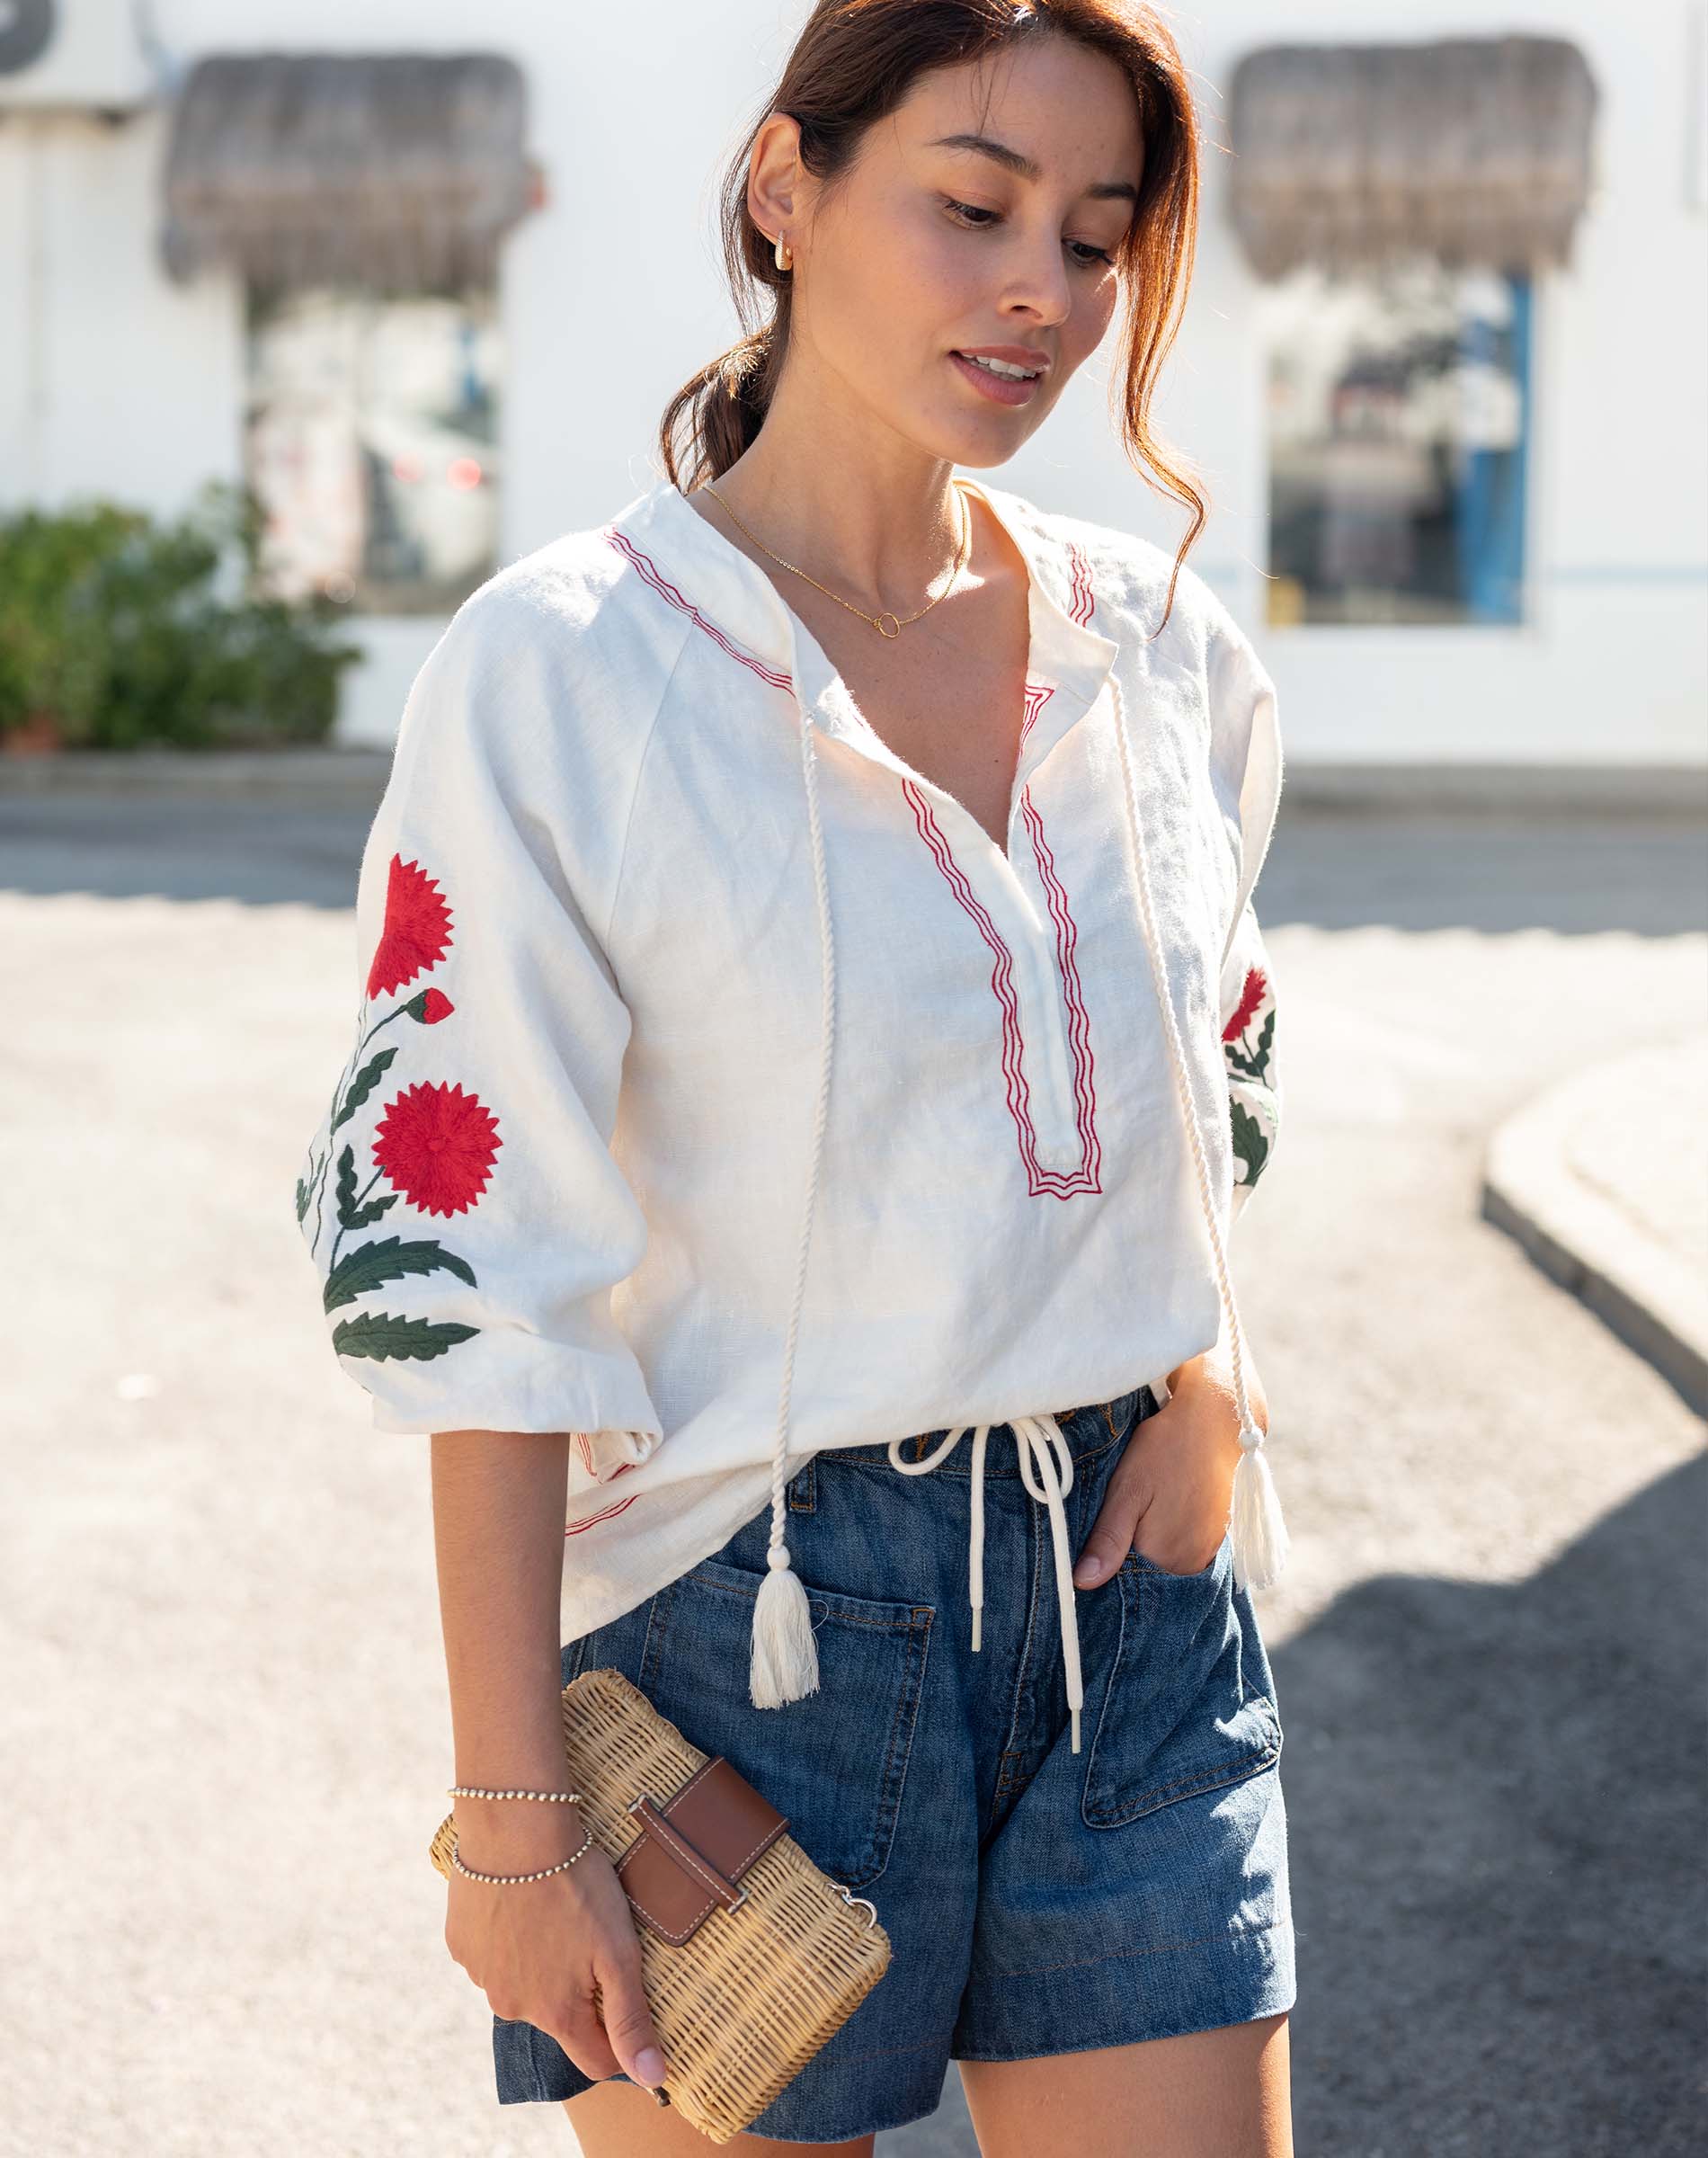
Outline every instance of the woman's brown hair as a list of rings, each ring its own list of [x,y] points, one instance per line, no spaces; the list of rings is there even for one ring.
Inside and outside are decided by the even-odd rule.
[[[1116,384],[1121,439],[1135,468],[1168,496],[1192,507],[1193,519],[1177,556],[1162,621],[1171,610],[1181,563],[1208,518],[1205,496],[1155,436],[1149,411],[1158,374],[1178,332],[1196,249],[1199,188],[1196,113],[1180,52],[1157,11],[1136,0],[818,0],[786,63],[777,86],[727,167],[718,198],[724,258],[743,336],[681,386],[664,412],[659,444],[668,479],[684,491],[724,475],[758,436],[788,345],[793,279],[776,268],[771,245],[747,213],[750,155],[764,119],[780,111],[798,121],[802,164],[829,186],[851,167],[867,131],[894,111],[922,72],[997,57],[1040,37],[1064,36],[1111,58],[1131,81],[1145,146],[1140,199],[1116,259],[1125,302]],[[686,477],[676,446],[680,432],[687,435]]]

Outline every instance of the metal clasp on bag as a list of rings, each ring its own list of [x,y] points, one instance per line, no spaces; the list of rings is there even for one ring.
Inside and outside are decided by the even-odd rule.
[[[839,1884],[832,1884],[838,1887],[841,1900],[850,1907],[858,1904],[867,1909],[870,1915],[868,1922],[868,1931],[877,1923],[877,1915],[875,1905],[867,1899],[854,1896],[848,1886]]]

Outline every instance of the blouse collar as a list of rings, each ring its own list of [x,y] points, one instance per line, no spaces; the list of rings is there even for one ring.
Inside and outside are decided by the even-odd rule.
[[[826,691],[838,679],[821,647],[768,574],[695,510],[676,485],[666,478],[644,494],[616,521],[655,570],[711,629],[765,665],[790,675],[808,708],[821,707]],[[1012,539],[1027,566],[1030,647],[1027,682],[1065,690],[1081,709],[1099,695],[1120,650],[1117,642],[1089,627],[1096,599],[1085,557],[1079,548],[1057,537],[1016,495],[961,473],[957,478],[978,493]]]

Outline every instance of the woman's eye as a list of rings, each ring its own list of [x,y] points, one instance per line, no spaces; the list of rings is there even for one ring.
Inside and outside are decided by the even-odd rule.
[[[953,199],[945,199],[947,209],[969,229],[984,230],[1001,220],[1001,213],[984,208],[958,201]],[[1095,247],[1091,244],[1074,241],[1068,244],[1074,253],[1074,260],[1085,267],[1094,264],[1113,265],[1113,257],[1108,251]]]

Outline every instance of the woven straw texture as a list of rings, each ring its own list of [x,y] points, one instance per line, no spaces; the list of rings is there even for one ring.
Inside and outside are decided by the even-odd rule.
[[[746,2129],[850,2016],[888,1968],[892,1943],[883,1929],[784,1832],[743,1878],[749,1898],[738,1911],[715,1910],[687,1942],[676,1948],[637,1925],[645,1985],[657,2034],[671,2066],[663,2089],[684,2118],[713,2143],[726,2143]],[[636,1838],[636,1819],[626,1809],[644,1789],[660,1805],[707,1759],[620,1672],[608,1668],[582,1672],[562,1693],[570,1787],[585,1794],[578,1812],[614,1865]],[[434,1836],[429,1856],[448,1877],[454,1816],[448,1815]]]

